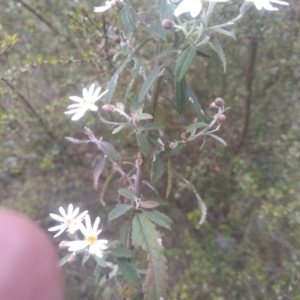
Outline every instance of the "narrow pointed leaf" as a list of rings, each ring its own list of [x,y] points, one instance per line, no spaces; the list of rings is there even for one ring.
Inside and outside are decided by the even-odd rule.
[[[158,76],[162,68],[162,66],[156,66],[148,76],[145,81],[139,93],[138,99],[138,103],[141,104],[144,100],[147,94],[151,88],[153,84]]]
[[[119,190],[118,188],[118,193],[128,199],[130,199],[134,201],[137,197],[138,198],[136,194],[132,191],[128,189],[124,188],[120,188]]]
[[[100,145],[100,147],[103,152],[108,158],[114,162],[118,163],[119,159],[119,158],[118,154],[113,145],[108,142],[101,142]]]
[[[182,113],[184,109],[184,107],[188,98],[187,90],[187,86],[186,79],[184,76],[183,79],[180,81],[175,81],[175,104],[176,110],[180,113]]]
[[[214,134],[207,134],[207,135],[212,137],[221,143],[225,146],[227,146],[226,142],[224,141],[225,140],[220,137]]]
[[[146,120],[153,119],[153,116],[151,114],[145,113],[139,113],[135,115],[134,118],[134,119],[139,120]]]
[[[186,74],[192,64],[193,61],[196,54],[196,47],[192,46],[189,47],[183,51],[178,60],[176,65],[175,72],[175,80],[178,82],[182,80]]]
[[[137,142],[140,149],[146,158],[147,157],[150,155],[150,147],[146,136],[140,132],[137,132],[136,135]]]
[[[134,22],[131,16],[129,9],[125,8],[124,8],[120,11],[119,16],[119,24],[122,23],[122,28],[126,33],[129,32],[134,32],[136,31],[136,27]]]
[[[171,229],[173,222],[168,216],[156,210],[153,210],[141,209],[144,214],[153,222],[158,225],[164,227],[168,229]]]
[[[115,134],[119,132],[128,126],[130,125],[128,124],[123,124],[121,125],[120,125],[113,129],[112,134]]]
[[[219,41],[217,37],[214,37],[210,43],[209,43],[212,49],[217,53],[221,60],[223,64],[223,71],[225,74],[226,70],[226,59],[225,54],[223,50],[222,46]]]
[[[159,155],[156,155],[155,160],[153,160],[152,165],[151,177],[151,181],[154,183],[158,182],[164,173],[165,168],[164,167],[163,161],[161,159]]]
[[[133,209],[133,206],[128,204],[119,204],[109,213],[108,218],[108,220],[111,221],[118,218],[119,217],[123,215],[129,211],[129,210]]]
[[[67,263],[69,258],[72,254],[73,253],[71,253],[69,254],[68,254],[61,259],[58,264],[60,268],[61,267],[66,263]]]
[[[103,171],[106,163],[106,157],[103,158],[99,161],[95,167],[94,172],[94,189],[97,190],[98,188],[98,184],[99,178]]]
[[[117,259],[118,269],[119,271],[125,280],[130,284],[135,287],[139,287],[141,284],[141,282],[138,274],[132,263],[127,259],[125,258],[119,258]]]
[[[203,128],[208,126],[209,125],[203,122],[196,122],[198,123],[193,123],[186,128],[186,131],[187,133],[199,128]]]
[[[163,126],[158,124],[153,123],[149,123],[147,124],[146,124],[140,127],[139,129],[142,131],[155,130],[159,130],[163,129]]]
[[[162,156],[164,158],[169,158],[179,153],[184,149],[186,145],[184,144],[179,144],[178,146],[165,152],[164,153]]]

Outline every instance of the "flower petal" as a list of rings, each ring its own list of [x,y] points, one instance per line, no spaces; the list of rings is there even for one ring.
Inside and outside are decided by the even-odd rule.
[[[75,114],[71,119],[71,120],[76,121],[80,119],[85,113],[86,112],[86,108],[83,108]]]
[[[83,104],[72,104],[68,106],[67,109],[72,108],[79,108],[83,106]]]
[[[62,228],[59,232],[54,235],[54,238],[62,234],[65,230],[65,228]]]
[[[89,244],[85,241],[73,241],[66,243],[66,246],[69,247],[68,251],[76,251],[86,248],[88,245]]]
[[[88,109],[92,111],[97,111],[98,109],[98,107],[96,105],[92,104],[87,104]]]
[[[105,91],[98,96],[93,102],[95,102],[104,96],[109,90],[107,90]]]
[[[64,112],[66,114],[72,114],[76,113],[80,111],[84,108],[85,109],[84,107],[80,107],[78,108]]]
[[[82,92],[83,94],[83,98],[85,99],[89,97],[89,94],[87,89],[85,88],[84,87]]]
[[[92,231],[92,229],[90,217],[91,216],[87,215],[85,217],[85,222],[87,231],[90,232]]]
[[[69,218],[72,216],[73,209],[73,205],[71,204],[69,204],[68,209],[68,213],[67,211],[68,215],[68,219]]]
[[[197,17],[201,11],[202,9],[202,3],[200,2],[196,4],[194,4],[193,9],[190,10],[190,13],[193,18]]]
[[[95,7],[94,10],[94,12],[103,12],[111,8],[112,7],[107,5],[105,6],[99,7]]]
[[[78,215],[79,211],[79,207],[75,208],[75,209],[72,214],[71,217],[72,219],[76,219],[74,218]]]
[[[95,232],[99,229],[98,228],[100,221],[100,217],[97,217],[94,223],[93,228],[93,232]]]
[[[94,91],[95,84],[94,83],[90,86],[89,90],[88,94],[89,92],[89,98],[92,98]]]
[[[64,220],[66,219],[58,215],[52,213],[51,212],[50,217],[57,221],[62,222],[66,221]]]
[[[67,219],[68,219],[68,217],[63,207],[59,207],[59,211],[64,218]]]
[[[62,225],[58,225],[50,228],[47,230],[51,232],[52,231],[54,231],[61,230],[62,228],[66,229],[65,225],[64,224],[60,224]]]
[[[84,100],[80,97],[76,96],[70,96],[69,99],[76,102],[82,103],[83,101]]]

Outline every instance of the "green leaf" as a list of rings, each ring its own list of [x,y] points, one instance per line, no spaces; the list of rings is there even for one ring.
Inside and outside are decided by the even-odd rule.
[[[226,142],[220,137],[214,134],[207,134],[207,135],[212,137],[221,143],[225,146],[227,146]]]
[[[115,134],[119,132],[129,125],[130,124],[124,124],[120,125],[113,129],[112,134]]]
[[[118,154],[113,145],[108,142],[101,142],[100,145],[100,147],[103,152],[108,158],[114,162],[118,163],[119,162],[119,158]]]
[[[138,101],[140,104],[144,101],[145,97],[151,88],[153,84],[157,78],[162,68],[162,66],[156,66],[151,72],[146,79],[139,93]]]
[[[209,125],[203,122],[196,122],[198,123],[193,123],[186,128],[186,133],[187,133],[199,128],[203,128],[208,126]]]
[[[120,188],[119,190],[118,188],[118,193],[126,198],[130,199],[134,201],[134,200],[139,197],[132,191],[128,189],[124,188]]]
[[[158,124],[153,123],[149,123],[147,124],[146,124],[140,127],[139,129],[142,131],[154,130],[158,130],[163,129],[163,126]]]
[[[166,259],[164,255],[164,249],[160,242],[160,234],[156,229],[154,224],[146,217],[142,213],[138,213],[133,217],[132,232],[132,242],[135,247],[140,247],[148,253],[149,266],[145,281],[145,299],[152,300],[167,299],[167,270]]]
[[[231,37],[235,40],[236,40],[236,36],[234,32],[225,30],[221,28],[213,28],[212,30],[217,33],[218,33]]]
[[[155,23],[157,24],[153,24],[148,27],[151,32],[152,32],[154,36],[156,36],[162,40],[165,41],[167,41],[168,35],[169,32],[162,27],[160,23]]]
[[[152,164],[151,179],[152,183],[154,183],[158,182],[164,173],[164,169],[165,170],[163,162],[160,156],[158,155],[156,155],[155,160],[153,160]]]
[[[183,79],[191,65],[196,54],[196,47],[192,46],[189,47],[183,51],[178,60],[176,65],[175,72],[175,78],[176,82],[180,82]]]
[[[168,216],[156,210],[149,210],[141,208],[142,212],[153,222],[160,226],[167,228],[167,229],[171,229],[173,222]]]
[[[139,59],[137,58],[133,58],[134,62],[135,62],[134,66],[131,71],[132,76],[135,80],[139,74],[140,69],[141,67],[141,63]]]
[[[68,254],[61,259],[58,264],[59,266],[60,267],[61,267],[68,262],[69,257],[73,254],[71,253],[72,254]]]
[[[136,27],[131,16],[130,12],[128,8],[123,8],[120,12],[118,18],[118,23],[122,22],[122,28],[126,33],[130,32],[134,32],[136,31]]]
[[[203,119],[204,113],[198,100],[198,99],[191,89],[188,86],[187,88],[187,93],[189,100],[189,101],[192,105],[199,118]]]
[[[140,149],[146,158],[147,157],[150,155],[150,147],[146,136],[140,132],[137,132],[136,135],[137,142]]]
[[[129,223],[128,222],[124,224],[121,229],[120,234],[120,242],[122,246],[126,247],[127,241],[128,227]]]
[[[124,247],[118,247],[120,248],[116,248],[111,251],[112,255],[119,258],[133,258],[134,256],[134,252],[129,249],[128,249]]]
[[[223,71],[225,74],[226,70],[226,59],[225,54],[221,45],[217,37],[214,37],[210,43],[209,43],[212,49],[217,53],[221,60],[223,64]]]
[[[170,4],[167,0],[156,0],[155,3],[156,8],[157,8],[160,13],[160,20],[162,21],[164,19],[174,20],[174,15],[173,10]]]
[[[212,56],[203,51],[199,49],[196,50],[196,55],[199,56],[207,58],[211,57]]]
[[[183,79],[180,81],[175,81],[175,104],[176,110],[180,113],[182,113],[184,109],[185,103],[186,105],[186,100],[188,99],[187,90],[186,78],[184,76]]]
[[[111,221],[118,218],[119,217],[123,215],[130,210],[133,209],[133,206],[128,204],[119,204],[109,213],[108,218],[108,220]]]
[[[164,158],[169,158],[181,152],[186,145],[184,144],[179,144],[178,146],[170,150],[165,152],[162,156]]]
[[[141,282],[138,274],[132,263],[128,260],[124,258],[118,258],[117,261],[118,269],[121,274],[126,281],[130,284],[135,287],[139,287],[141,284]]]
[[[145,113],[137,113],[133,118],[137,120],[144,120],[153,119],[153,116],[151,114]]]
[[[97,264],[102,267],[106,268],[107,267],[105,262],[104,259],[95,255],[94,254],[94,258]]]
[[[116,87],[120,73],[122,73],[127,64],[132,60],[135,55],[147,42],[151,40],[151,38],[148,38],[144,40],[134,49],[134,51],[130,53],[126,59],[119,67],[112,77],[110,81],[107,83],[106,90],[110,90],[106,93],[105,97],[105,101],[106,103],[110,103]]]
[[[177,49],[172,47],[172,48],[167,49],[162,52],[158,55],[158,58],[161,59],[173,54],[178,53],[178,50]]]

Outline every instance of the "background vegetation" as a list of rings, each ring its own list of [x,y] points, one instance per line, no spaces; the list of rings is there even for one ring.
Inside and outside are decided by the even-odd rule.
[[[171,208],[167,213],[175,221],[172,233],[164,232],[163,239],[169,263],[171,299],[202,299],[223,300],[300,299],[300,236],[299,232],[300,214],[300,28],[300,4],[295,0],[290,0],[290,8],[282,8],[277,12],[260,13],[253,8],[243,20],[235,26],[236,40],[220,37],[225,49],[228,65],[226,74],[222,74],[222,65],[214,52],[211,59],[198,58],[188,78],[203,108],[209,116],[208,105],[217,97],[223,97],[230,109],[220,135],[227,141],[227,148],[210,139],[200,152],[200,145],[192,144],[177,158],[173,159],[173,168],[184,173],[197,188],[208,207],[207,221],[199,228],[199,212],[193,195],[181,184],[174,185],[170,198]],[[107,224],[107,212],[116,202],[117,177],[109,186],[105,195],[106,207],[99,202],[101,190],[93,190],[93,169],[100,156],[94,146],[73,144],[64,139],[65,136],[82,137],[84,125],[114,144],[124,157],[132,156],[131,138],[123,134],[116,135],[111,139],[109,126],[101,125],[89,114],[77,122],[71,122],[69,116],[63,115],[71,95],[81,95],[82,88],[95,82],[104,87],[119,64],[118,60],[111,60],[120,47],[111,36],[117,14],[111,10],[104,14],[93,14],[93,6],[104,4],[97,1],[55,0],[50,1],[5,0],[0,3],[0,133],[1,137],[0,160],[0,204],[23,212],[38,222],[46,231],[52,224],[48,213],[57,211],[58,207],[72,203],[89,210],[92,216],[99,215],[105,225],[103,237],[115,238],[119,222]],[[64,267],[68,299],[93,299],[97,288],[93,282],[91,265],[80,266],[80,262]],[[118,287],[114,281],[100,288],[98,299],[117,299]],[[226,21],[235,14],[241,1],[233,1],[223,9],[215,17]],[[116,97],[123,98],[128,77],[120,76]],[[166,119],[167,130],[172,131],[179,115],[174,115]],[[100,177],[100,188],[111,171],[106,170]],[[153,48],[140,54],[150,61]],[[161,181],[159,189],[164,195],[167,177]],[[188,107],[183,114],[186,119],[192,115]],[[168,109],[168,102],[160,102],[163,108]],[[182,37],[178,36],[175,42],[182,43]],[[153,4],[143,1],[144,6]]]

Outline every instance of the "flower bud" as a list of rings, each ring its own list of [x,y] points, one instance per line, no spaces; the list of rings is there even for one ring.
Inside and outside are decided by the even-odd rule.
[[[208,35],[209,41],[211,41],[217,37],[215,36],[217,36],[215,32],[210,32]]]
[[[114,26],[113,31],[116,35],[119,35],[120,32],[118,28],[116,26],[115,28]]]
[[[67,241],[61,241],[59,244],[59,248],[61,249],[65,249],[68,248],[67,243],[69,242]]]
[[[218,116],[217,119],[218,124],[220,125],[224,124],[226,120],[226,116],[223,114],[222,114]]]
[[[225,106],[223,105],[225,104],[223,99],[221,98],[216,98],[214,102],[216,105],[216,106],[221,107]]]
[[[104,104],[106,105],[102,105],[104,106],[102,107],[105,112],[110,113],[115,111],[116,107],[114,105],[108,104]]]
[[[114,36],[114,41],[116,44],[120,44],[121,40],[121,37],[119,35],[115,35],[117,36]]]
[[[74,252],[69,256],[68,261],[69,263],[73,263],[76,259],[76,253]]]
[[[166,19],[164,19],[161,23],[162,27],[167,30],[169,30],[173,28],[175,24],[172,20]]]
[[[209,106],[210,111],[211,110],[215,110],[217,107],[216,103],[214,102],[212,102]]]

